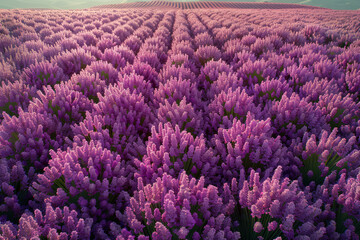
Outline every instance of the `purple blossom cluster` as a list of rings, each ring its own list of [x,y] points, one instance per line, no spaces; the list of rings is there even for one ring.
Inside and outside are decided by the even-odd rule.
[[[360,11],[337,11],[322,9],[215,9],[180,10],[147,8],[139,9],[94,9],[81,10],[0,10],[0,239],[128,239],[251,239],[277,240],[286,239],[305,240],[360,239],[360,19]]]

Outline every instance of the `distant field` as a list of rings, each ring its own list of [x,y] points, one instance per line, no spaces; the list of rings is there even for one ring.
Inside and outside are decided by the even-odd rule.
[[[155,1],[101,6],[77,10],[0,10],[0,240],[204,240],[359,240],[360,221],[360,11],[343,11],[293,4],[210,2],[166,2]]]
[[[64,9],[84,9],[100,5],[114,5],[126,3],[126,4],[136,2],[153,2],[150,0],[15,0],[7,1],[3,0],[5,1],[0,1],[0,8],[10,9],[17,8],[35,8]],[[266,1],[260,0],[242,0],[238,1],[233,2],[242,3],[248,2],[255,3],[275,3],[294,4],[298,4],[308,6],[315,6],[324,8],[335,9],[340,9],[354,10],[360,8],[360,1],[356,0],[289,0],[270,0]],[[192,2],[203,3],[207,1],[193,1],[195,0],[178,1],[168,1],[171,2]],[[215,2],[230,2],[227,0],[219,0]]]
[[[147,1],[143,2],[137,2],[117,4],[111,4],[96,6],[92,8],[110,8],[114,9],[123,8],[147,8],[164,9],[162,8],[171,9],[220,9],[224,8],[243,9],[288,9],[295,8],[308,9],[312,9],[319,8],[311,6],[298,4],[276,3],[267,3],[245,2],[235,2],[213,1],[205,1],[197,2],[193,1],[187,2],[160,1],[159,1]]]

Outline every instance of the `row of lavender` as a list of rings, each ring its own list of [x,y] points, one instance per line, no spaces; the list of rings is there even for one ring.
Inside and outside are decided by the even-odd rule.
[[[359,13],[318,10],[266,11],[234,10],[160,11],[148,10],[28,11],[2,10],[0,33],[1,70],[0,109],[2,113],[0,129],[0,239],[116,239],[257,239],[258,235],[265,239],[358,239],[360,214],[360,94],[360,54]]]

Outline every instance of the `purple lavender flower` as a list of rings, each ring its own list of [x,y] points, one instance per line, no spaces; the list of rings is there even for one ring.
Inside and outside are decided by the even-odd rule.
[[[296,219],[302,226],[312,224],[314,227],[314,231],[318,230],[319,235],[315,239],[320,239],[324,234],[325,228],[320,225],[314,226],[313,223],[313,219],[319,215],[322,211],[321,209],[322,201],[320,200],[313,203],[308,202],[304,194],[299,187],[297,181],[292,181],[288,178],[281,179],[282,169],[279,165],[275,171],[272,177],[261,181],[258,173],[253,170],[251,172],[249,180],[245,180],[239,194],[239,202],[242,208],[246,211],[246,208],[250,210],[252,218],[259,219],[262,226],[262,228],[257,221],[254,226],[254,231],[257,232],[261,231],[269,227],[269,231],[276,231],[274,234],[280,230],[285,237],[292,239],[297,235],[301,235],[308,236],[314,232],[310,232],[308,235],[304,232],[300,232],[300,234],[294,231],[293,225]],[[274,220],[278,221],[280,220],[279,230],[270,222]],[[247,233],[244,228],[241,232]],[[263,224],[268,222],[268,226]]]
[[[243,82],[241,78],[239,79],[237,75],[237,73],[233,73],[231,72],[227,74],[226,72],[221,72],[223,73],[219,73],[219,74],[216,81],[211,84],[210,88],[207,92],[207,97],[210,101],[214,99],[216,95],[220,94],[222,91],[227,92],[230,90],[235,91],[237,88],[242,87]]]
[[[99,103],[95,104],[94,107],[93,114],[103,116],[105,117],[105,125],[112,129],[115,122],[120,125],[115,127],[120,131],[120,135],[130,136],[134,135],[144,137],[149,133],[150,127],[150,123],[152,123],[154,117],[148,105],[144,102],[144,98],[141,94],[133,93],[128,89],[125,88],[121,85],[110,85],[105,91],[104,95],[98,94],[99,99]]]
[[[283,95],[280,101],[274,101],[269,112],[272,122],[274,133],[282,136],[282,141],[285,145],[289,146],[291,143],[291,139],[295,139],[298,137],[302,137],[305,132],[313,133],[319,135],[322,129],[329,130],[329,126],[326,124],[325,119],[320,109],[312,104],[307,102],[299,97],[299,94],[293,93],[290,97]]]
[[[245,122],[247,114],[249,111],[257,116],[259,113],[259,109],[254,105],[252,96],[249,96],[243,88],[240,87],[235,90],[230,89],[226,92],[224,91],[219,94],[215,96],[214,100],[208,105],[209,116],[210,132],[216,132],[219,127],[227,128],[232,126],[233,119],[237,119],[243,122]]]
[[[43,237],[51,239],[90,239],[91,235],[90,236],[93,219],[85,219],[77,217],[78,213],[74,210],[71,210],[67,207],[53,209],[49,203],[46,207],[45,215],[38,209],[34,210],[34,214],[23,214],[19,220],[19,225],[16,229],[13,225],[6,223],[2,226],[3,232],[2,236],[0,236],[10,240],[14,240],[17,238],[30,238],[28,237],[36,238]]]
[[[195,109],[201,109],[203,105],[201,98],[201,94],[196,87],[196,85],[188,80],[183,80],[180,78],[178,79],[174,78],[169,80],[164,84],[160,83],[159,87],[154,91],[154,100],[155,104],[165,103],[165,100],[167,100],[169,104],[173,104],[174,102],[179,103],[185,97],[187,102],[192,103]]]
[[[91,141],[88,144],[85,140],[81,146],[73,146],[75,148],[64,151],[59,150],[50,152],[51,157],[48,167],[44,168],[44,173],[38,175],[37,182],[34,182],[31,190],[36,200],[51,204],[52,207],[63,207],[66,203],[71,210],[76,210],[81,218],[92,218],[95,226],[91,231],[95,231],[98,228],[109,228],[110,223],[114,221],[113,217],[117,211],[122,211],[129,200],[129,194],[127,191],[132,187],[131,179],[134,171],[130,165],[126,165],[119,155],[112,154],[109,150],[102,148],[101,144]]]
[[[144,98],[144,100],[149,106],[152,105],[153,97],[153,89],[150,82],[145,81],[143,76],[136,74],[132,73],[128,75],[125,75],[119,74],[119,79],[118,84],[119,88],[122,88],[129,89],[131,93],[141,94]]]
[[[179,126],[181,131],[185,130],[191,133],[195,136],[197,136],[204,131],[202,130],[203,126],[203,122],[202,113],[203,112],[195,110],[191,103],[187,103],[185,96],[179,103],[175,102],[171,104],[166,100],[165,100],[164,104],[160,103],[160,106],[157,112],[157,121],[164,124],[169,121],[175,129],[176,124]]]
[[[189,56],[185,54],[174,54],[169,56],[166,64],[167,66],[174,65],[177,67],[182,67],[187,68],[196,75],[198,74],[198,70],[195,65],[193,61],[190,58],[189,60]]]
[[[124,46],[126,46],[131,49],[134,53],[135,54],[137,54],[142,44],[142,40],[139,37],[132,35],[128,37],[123,43]]]
[[[116,44],[112,39],[104,38],[100,40],[99,40],[96,45],[98,47],[101,52],[103,52],[107,49],[114,47]]]
[[[137,56],[137,62],[147,63],[148,64],[158,72],[159,72],[162,66],[162,63],[161,63],[157,53],[151,50],[147,50],[143,51],[139,51],[138,55]]]
[[[212,60],[215,61],[219,60],[221,57],[221,53],[219,49],[213,46],[202,46],[197,49],[198,50],[194,53],[195,57],[196,63],[199,67],[202,66],[203,66],[208,62]]]
[[[29,106],[29,112],[35,112],[51,116],[55,120],[64,124],[64,126],[73,123],[80,121],[85,117],[85,111],[92,110],[92,103],[80,92],[75,91],[71,89],[69,85],[62,83],[54,86],[54,89],[49,86],[43,88],[43,92],[38,91],[39,98],[31,102]]]
[[[36,92],[36,88],[30,86],[21,81],[10,82],[6,84],[5,81],[3,81],[0,88],[0,115],[1,113],[0,119],[3,119],[3,113],[7,113],[11,116],[18,116],[18,107],[22,108],[22,110],[26,111],[30,102],[33,98],[33,97],[37,96]]]
[[[78,92],[80,92],[90,100],[94,102],[94,103],[98,103],[99,102],[98,93],[103,94],[107,86],[105,81],[100,78],[98,74],[90,74],[90,73],[86,71],[82,71],[80,74],[76,74],[72,76],[68,83],[69,88]]]
[[[180,131],[179,125],[175,125],[175,130],[170,123],[158,124],[158,131],[153,125],[152,129],[152,134],[147,145],[147,153],[142,160],[135,160],[135,163],[139,169],[139,173],[136,173],[136,176],[141,176],[146,182],[151,183],[155,181],[157,177],[161,177],[164,173],[168,173],[173,176],[177,176],[184,170],[188,174],[198,178],[201,176],[206,176],[210,179],[216,177],[217,171],[216,165],[218,160],[214,155],[211,149],[208,149],[205,145],[205,140],[203,135],[195,138],[188,131]]]
[[[67,51],[62,54],[55,57],[52,61],[53,62],[57,64],[69,78],[75,73],[77,74],[82,70],[86,68],[86,66],[91,64],[91,62],[95,61],[95,57],[94,57],[88,52],[82,49],[74,49],[76,50]]]
[[[250,94],[250,95],[254,95],[254,103],[257,104],[265,105],[270,101],[280,101],[283,95],[291,96],[292,90],[289,86],[286,81],[282,81],[283,79],[280,80],[276,79],[267,79],[267,80],[260,83],[261,84],[256,84],[252,90],[253,91],[249,90]]]
[[[58,67],[56,64],[48,62],[39,62],[41,63],[36,63],[28,68],[24,69],[22,77],[25,83],[35,87],[36,89],[40,90],[45,86],[49,86],[47,85],[53,86],[56,84],[58,84],[67,80],[67,78],[64,74],[62,68]]]
[[[113,65],[107,62],[101,61],[95,61],[97,62],[93,62],[88,66],[83,71],[91,74],[98,75],[100,79],[104,80],[107,85],[116,83],[119,79],[118,76],[118,72],[113,66]]]
[[[192,177],[190,180],[184,171],[178,178],[174,178],[166,174],[161,178],[157,178],[153,184],[144,185],[142,177],[138,179],[138,189],[134,194],[130,201],[130,205],[126,210],[127,220],[133,236],[137,236],[139,240],[147,237],[151,237],[155,239],[170,239],[176,236],[182,236],[187,239],[239,239],[241,234],[230,230],[230,222],[229,216],[225,211],[226,205],[219,196],[218,189],[211,185],[204,187],[205,178],[201,177],[198,181]],[[122,231],[128,236],[131,235],[126,231]]]
[[[125,75],[129,75],[133,73],[137,74],[138,75],[143,76],[145,81],[151,83],[151,84],[153,88],[157,88],[159,84],[158,75],[158,74],[155,69],[150,66],[149,64],[141,62],[137,62],[137,61],[133,63],[135,64],[129,65],[126,66],[126,67],[122,69],[121,74]]]
[[[215,82],[218,78],[221,73],[224,73],[229,74],[233,72],[231,66],[228,65],[224,62],[220,60],[218,61],[213,61],[207,62],[203,68],[201,68],[201,72],[198,78],[198,87],[201,89],[207,90],[210,88],[211,84]]]
[[[356,160],[360,153],[359,150],[354,150],[354,145],[357,141],[355,135],[348,140],[337,135],[339,129],[335,128],[331,133],[323,130],[318,138],[314,134],[310,136],[307,133],[303,138],[303,143],[300,143],[297,148],[301,147],[305,149],[299,157],[301,159],[302,165],[301,171],[303,176],[304,185],[309,185],[313,180],[317,184],[324,182],[324,177],[335,173],[340,174],[346,169],[350,175],[351,174],[358,172],[354,169],[358,168],[358,164]]]
[[[339,128],[342,133],[346,136],[351,132],[355,132],[355,127],[360,115],[360,103],[356,103],[349,95],[343,97],[341,93],[336,94],[326,94],[319,96],[319,101],[317,104],[321,110],[322,114],[325,118],[327,123],[329,123],[332,129],[336,127]]]
[[[287,149],[282,144],[280,140],[280,136],[273,138],[272,135],[271,122],[269,118],[261,121],[255,119],[251,114],[247,114],[246,118],[246,122],[242,124],[239,120],[234,119],[232,127],[228,129],[219,128],[218,133],[213,137],[211,141],[216,153],[220,156],[221,162],[222,175],[226,179],[238,178],[242,168],[248,173],[249,169],[260,170],[260,174],[267,176],[271,174],[277,166],[281,166],[285,167],[289,164],[289,160],[287,156]]]
[[[258,83],[259,84],[263,81],[269,77],[270,78],[275,78],[276,76],[276,70],[272,67],[268,66],[266,62],[263,60],[257,60],[253,62],[252,60],[246,62],[237,70],[239,78],[240,77],[244,79],[243,80],[244,85],[251,87],[256,84]]]
[[[195,79],[196,78],[194,73],[188,68],[186,68],[182,66],[178,67],[179,66],[170,65],[172,66],[166,66],[161,70],[159,75],[159,79],[163,84],[170,80],[174,78],[188,80],[191,82],[196,82]]]
[[[180,42],[173,42],[172,45],[171,50],[172,54],[184,54],[189,56],[189,58],[192,58],[194,54],[194,50],[190,42],[188,41],[182,41]]]
[[[212,37],[206,32],[199,34],[195,36],[194,40],[196,48],[199,48],[201,46],[212,46],[214,44],[213,41]]]
[[[314,103],[318,102],[320,97],[326,94],[335,94],[340,92],[338,85],[334,79],[331,80],[315,78],[313,81],[305,83],[305,84],[300,87],[299,92],[299,96],[305,100],[309,102],[313,102]]]
[[[283,73],[280,75],[284,76],[285,80],[287,80],[291,88],[292,87],[294,91],[294,92],[298,92],[300,87],[304,85],[305,83],[313,81],[315,77],[313,72],[311,72],[308,68],[304,67],[299,67],[295,65],[294,65],[284,69]]]
[[[132,64],[134,60],[134,56],[135,57],[133,53],[129,48],[121,46],[116,46],[113,48],[109,49],[105,49],[104,53],[101,59],[110,63],[118,70],[119,70],[125,67],[128,62]]]

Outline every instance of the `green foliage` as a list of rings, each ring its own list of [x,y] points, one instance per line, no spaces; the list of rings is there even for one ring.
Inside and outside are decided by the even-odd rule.
[[[60,109],[61,108],[57,105],[53,106],[52,101],[53,100],[49,100],[48,104],[48,108],[52,110],[54,114],[58,117],[58,112]]]
[[[15,102],[9,102],[11,101],[7,102],[2,106],[0,106],[0,112],[5,112],[11,116],[17,116],[19,115],[15,112],[10,110],[10,106],[12,106],[12,110],[13,109],[16,111],[18,104]]]
[[[206,63],[209,62],[214,59],[213,57],[207,58],[201,58],[200,56],[199,61],[202,66],[205,66]]]
[[[260,83],[265,80],[263,76],[261,75],[264,73],[260,72],[260,74],[255,71],[253,73],[247,74],[248,79],[249,78],[251,77],[253,80],[256,76],[257,82],[255,83]]]
[[[269,214],[263,214],[260,218],[256,217],[252,217],[251,212],[248,208],[241,208],[239,204],[237,204],[234,212],[232,216],[232,221],[238,221],[239,225],[233,230],[239,231],[241,235],[241,239],[252,240],[258,240],[258,237],[263,237],[264,240],[272,240],[278,237],[282,237],[282,239],[286,239],[279,228],[280,222],[281,224],[281,219],[272,218]],[[257,222],[261,222],[264,228],[259,234],[254,231],[254,224]],[[273,231],[268,231],[267,227],[271,221],[275,221],[278,223],[278,227]]]
[[[326,176],[323,175],[320,169],[319,155],[315,153],[312,153],[308,158],[304,159],[302,159],[303,165],[300,169],[303,178],[303,182],[305,186],[309,185],[310,182],[313,181],[318,185],[322,184]],[[325,164],[329,169],[328,176],[331,172],[335,171],[339,172],[341,169],[335,165],[342,159],[339,155],[334,152],[330,152],[329,156],[328,156],[326,161]],[[313,172],[313,176],[308,177],[308,173],[310,170]]]
[[[184,62],[185,61],[174,61],[173,60],[172,65],[175,65],[177,67],[181,66]]]
[[[274,100],[279,101],[281,100],[281,96],[277,97],[276,97],[274,93],[274,97],[273,94],[274,92],[275,94],[275,89],[271,89],[270,91],[262,92],[259,93],[259,96],[260,98],[266,95],[267,95],[269,100],[274,101]]]
[[[104,71],[101,71],[101,77],[103,77],[108,80],[109,80],[109,74]]]

